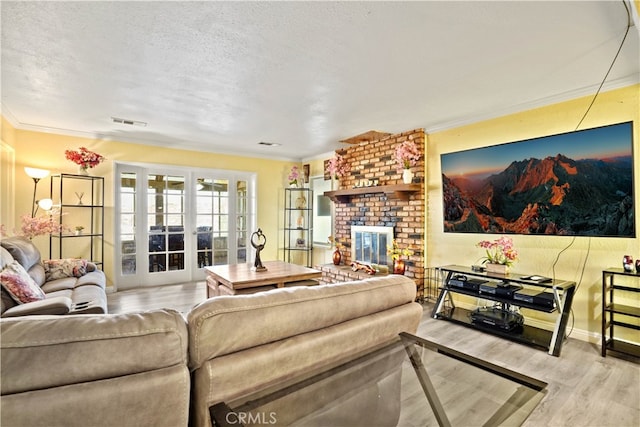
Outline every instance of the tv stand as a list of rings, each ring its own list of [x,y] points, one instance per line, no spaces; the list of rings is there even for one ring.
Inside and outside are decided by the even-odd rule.
[[[550,355],[560,356],[575,290],[575,282],[559,280],[531,280],[539,277],[528,274],[511,273],[507,275],[477,271],[465,266],[451,265],[437,268],[441,282],[439,295],[432,313],[433,318],[447,320],[522,343],[546,350]],[[452,293],[460,294],[492,301],[503,310],[508,310],[524,308],[557,315],[553,331],[551,331],[525,324],[512,328],[491,327],[479,322],[473,322],[470,317],[473,311],[456,306],[452,297]],[[540,297],[540,292],[545,292]]]

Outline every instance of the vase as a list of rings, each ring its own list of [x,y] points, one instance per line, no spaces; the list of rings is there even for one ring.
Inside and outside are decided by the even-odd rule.
[[[333,264],[337,266],[340,265],[342,256],[341,257],[341,253],[339,249],[336,249],[333,253],[332,257],[333,263]]]
[[[509,270],[509,267],[505,264],[487,263],[486,266],[486,271],[489,273],[494,273],[504,275],[508,274]]]
[[[623,263],[622,261],[624,271],[628,272],[632,272],[634,267],[633,266],[633,260],[632,256],[628,255],[624,255],[623,258]]]
[[[87,176],[89,176],[88,169],[87,167],[82,165],[78,165],[78,175]]]
[[[407,184],[411,184],[413,181],[413,177],[414,175],[411,169],[404,169],[403,171],[402,178],[404,183]]]
[[[404,275],[405,271],[405,263],[403,260],[397,259],[393,261],[393,274],[395,274]]]

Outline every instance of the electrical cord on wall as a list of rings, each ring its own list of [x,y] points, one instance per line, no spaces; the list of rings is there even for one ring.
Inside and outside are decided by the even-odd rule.
[[[601,91],[610,73],[614,66],[623,47],[631,27],[632,27],[632,19],[630,10],[625,0],[621,0],[627,15],[627,23],[624,35],[620,43],[616,53],[608,69],[600,83],[596,92],[582,117],[575,128],[576,132],[578,130],[590,111]],[[577,292],[581,284],[583,279],[587,261],[590,253],[591,241],[591,237],[588,237],[588,244],[587,253],[582,264],[580,276],[575,288],[574,292]],[[558,253],[556,258],[552,266],[552,275],[555,283],[555,268],[560,258],[561,254],[570,248],[575,242],[576,236],[574,235],[570,243]],[[572,308],[570,311],[571,319],[571,326],[569,332],[565,335],[565,339],[569,337],[573,330],[575,321],[575,316]]]
[[[614,65],[615,64],[625,42],[628,34],[632,25],[632,20],[630,11],[627,5],[625,0],[622,0],[622,3],[625,8],[627,15],[627,24],[625,32],[617,51],[613,59],[598,88],[584,114],[576,126],[575,130],[578,130],[580,126],[590,111],[596,100]]]

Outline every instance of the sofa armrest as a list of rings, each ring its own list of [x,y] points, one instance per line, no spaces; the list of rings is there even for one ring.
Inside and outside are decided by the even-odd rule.
[[[67,297],[53,297],[44,300],[32,302],[15,306],[6,310],[1,317],[15,317],[31,315],[59,315],[66,314],[70,311],[72,303],[71,299]]]

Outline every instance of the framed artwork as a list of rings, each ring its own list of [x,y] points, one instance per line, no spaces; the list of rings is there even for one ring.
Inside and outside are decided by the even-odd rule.
[[[463,233],[566,235],[635,238],[635,200],[634,189],[633,122],[625,122],[606,126],[441,155],[444,227],[444,232]]]
[[[309,183],[310,177],[310,164],[304,164],[303,167],[303,169],[304,183]]]

